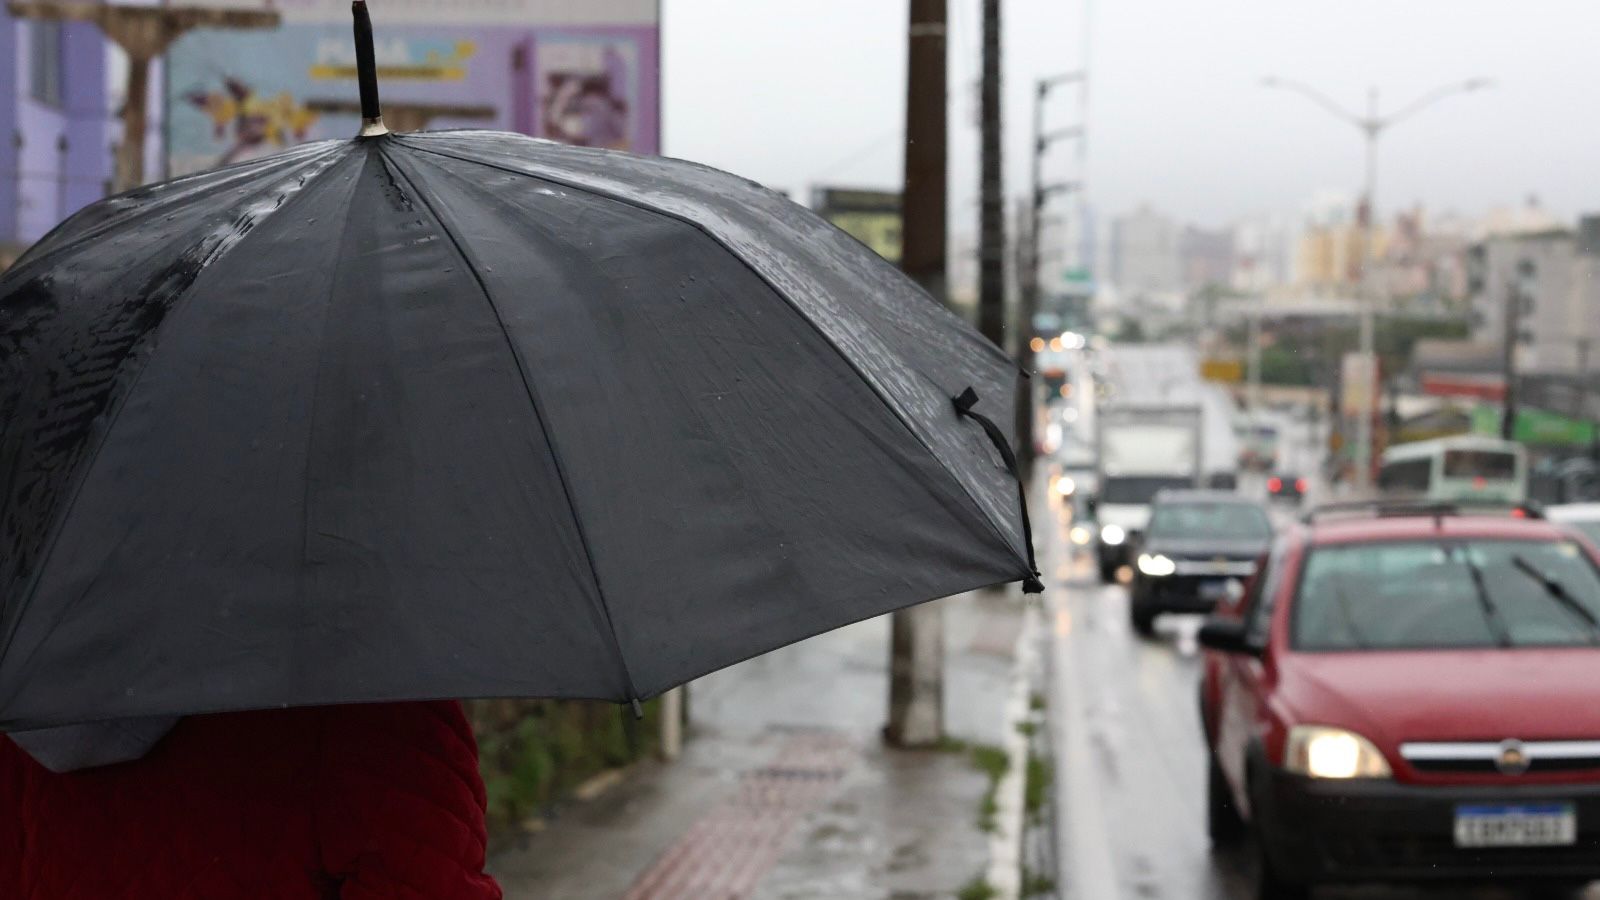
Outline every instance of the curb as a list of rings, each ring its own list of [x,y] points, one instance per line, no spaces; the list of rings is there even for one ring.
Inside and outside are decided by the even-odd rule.
[[[1030,701],[1034,674],[1039,662],[1038,645],[1039,610],[1037,602],[1024,598],[1023,622],[1016,643],[1013,669],[1004,711],[1005,718],[1003,748],[1007,758],[1007,768],[996,788],[995,829],[990,838],[990,860],[985,879],[994,891],[994,900],[1018,900],[1021,890],[1023,837],[1026,825],[1025,793],[1029,752],[1029,739],[1021,726],[1031,719]]]

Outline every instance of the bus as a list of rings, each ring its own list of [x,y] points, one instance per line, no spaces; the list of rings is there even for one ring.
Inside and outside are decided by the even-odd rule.
[[[1402,498],[1453,501],[1465,500],[1518,505],[1527,500],[1528,467],[1525,451],[1515,442],[1481,436],[1457,436],[1396,445],[1386,450],[1381,457],[1378,486],[1383,494]]]

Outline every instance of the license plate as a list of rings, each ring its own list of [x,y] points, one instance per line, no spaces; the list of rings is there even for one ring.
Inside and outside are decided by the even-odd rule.
[[[1209,581],[1203,582],[1199,585],[1199,595],[1202,600],[1217,600],[1222,598],[1226,595],[1227,589],[1226,581]]]
[[[1570,803],[1547,803],[1542,804],[1492,805],[1461,805],[1456,808],[1454,831],[1455,845],[1459,847],[1514,847],[1571,845],[1576,843],[1577,825],[1575,809]]]

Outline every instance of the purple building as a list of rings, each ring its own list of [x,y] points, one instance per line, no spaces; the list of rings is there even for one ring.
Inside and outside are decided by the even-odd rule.
[[[12,18],[0,5],[0,268],[70,213],[106,195],[112,172],[112,147],[117,131],[107,95],[107,41],[93,24],[45,22]]]

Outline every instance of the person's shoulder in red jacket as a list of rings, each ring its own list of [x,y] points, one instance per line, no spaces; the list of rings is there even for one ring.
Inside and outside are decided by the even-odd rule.
[[[433,900],[500,900],[500,889],[483,871],[486,843],[483,790],[473,737],[459,703],[417,702],[280,710],[198,716],[184,719],[141,760],[62,774],[48,771],[10,740],[0,736],[0,897],[96,898],[183,900],[187,898],[429,898]]]
[[[483,872],[487,840],[484,818],[485,792],[479,771],[475,739],[458,703],[450,702],[357,706],[323,709],[323,743],[319,757],[317,830],[324,869],[342,882],[341,898],[429,898],[433,900],[476,900],[501,897],[497,884]]]

